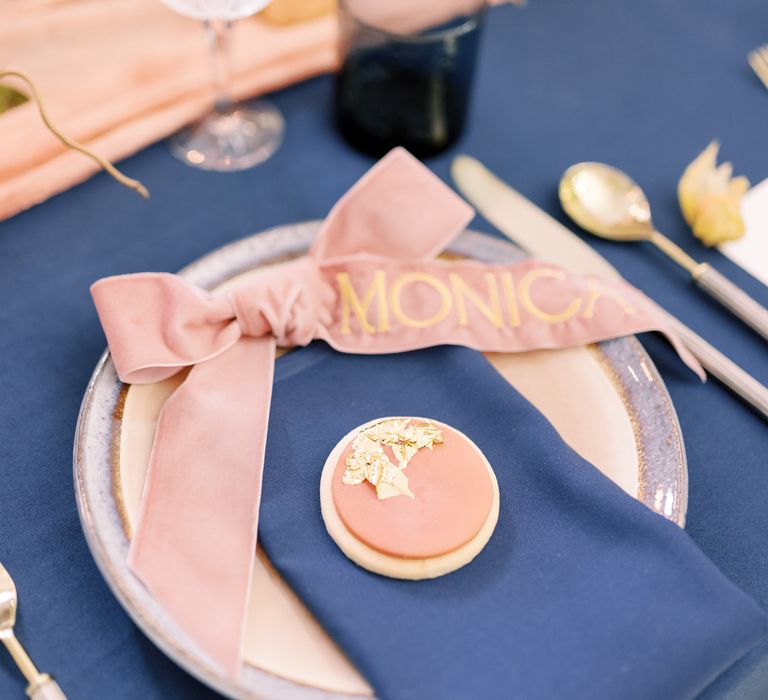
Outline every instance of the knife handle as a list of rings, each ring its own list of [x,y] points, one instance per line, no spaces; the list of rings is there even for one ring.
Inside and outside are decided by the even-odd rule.
[[[673,328],[690,352],[696,357],[707,372],[742,398],[768,419],[768,389],[740,367],[688,327],[673,316],[665,312]]]
[[[697,285],[757,332],[764,338],[768,340],[768,310],[739,287],[707,263],[702,263],[695,268],[693,275]]]

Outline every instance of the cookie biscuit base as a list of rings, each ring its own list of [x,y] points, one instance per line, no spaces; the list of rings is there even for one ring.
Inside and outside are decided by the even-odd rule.
[[[483,454],[466,435],[455,429],[451,429],[466,440],[479,454],[488,471],[493,491],[493,501],[485,522],[473,538],[455,550],[439,556],[418,559],[397,557],[385,554],[369,546],[356,537],[343,523],[336,509],[332,492],[333,479],[340,459],[345,449],[361,430],[391,418],[377,418],[353,429],[337,444],[325,462],[320,481],[320,499],[322,516],[329,535],[349,559],[366,570],[389,577],[410,580],[417,580],[435,578],[459,569],[473,560],[486,545],[494,531],[499,515],[499,493],[498,484],[494,471]],[[419,418],[415,420],[430,420]]]

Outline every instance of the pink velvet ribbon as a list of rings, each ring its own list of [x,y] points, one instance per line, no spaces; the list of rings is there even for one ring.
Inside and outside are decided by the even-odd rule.
[[[246,607],[256,546],[261,485],[276,346],[302,346],[320,338],[339,351],[354,353],[393,353],[443,344],[460,344],[482,351],[511,352],[579,345],[651,330],[664,332],[688,366],[701,375],[702,370],[677,339],[652,301],[628,284],[572,274],[555,266],[532,260],[506,265],[434,260],[473,218],[474,211],[426,168],[403,149],[395,149],[368,172],[332,209],[307,256],[263,269],[240,287],[225,293],[207,292],[172,274],[150,273],[112,277],[95,282],[91,290],[118,374],[127,383],[155,383],[191,366],[188,376],[164,405],[157,425],[139,517],[130,548],[129,566],[178,624],[230,677],[239,674]]]

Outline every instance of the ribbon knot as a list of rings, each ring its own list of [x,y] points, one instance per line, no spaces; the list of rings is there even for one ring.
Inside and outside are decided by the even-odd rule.
[[[394,150],[357,183],[332,210],[307,256],[266,268],[224,292],[207,292],[171,274],[148,273],[107,278],[93,285],[92,292],[118,374],[127,384],[162,381],[191,365],[189,373],[164,406],[158,419],[139,519],[131,543],[129,564],[165,609],[231,677],[238,673],[251,572],[255,555],[258,513],[276,346],[304,346],[317,337],[340,351],[366,354],[396,352],[442,344],[460,344],[486,351],[505,352],[576,345],[653,329],[664,330],[691,367],[700,369],[681,347],[652,302],[624,283],[606,283],[596,290],[591,280],[529,262],[508,266],[432,261],[472,218],[472,209],[403,149]],[[565,280],[533,305],[530,268],[535,276]],[[200,615],[201,604],[217,600],[216,615]],[[590,314],[563,312],[579,307],[588,298]],[[528,286],[514,287],[514,271],[528,279]],[[529,310],[524,318],[517,299]],[[616,303],[616,295],[632,304]]]
[[[287,347],[307,345],[316,335],[321,318],[321,310],[325,295],[318,265],[313,258],[303,257],[298,259],[262,270],[252,282],[231,291],[228,295],[236,319],[244,336],[259,337],[266,335],[274,336],[278,345]]]

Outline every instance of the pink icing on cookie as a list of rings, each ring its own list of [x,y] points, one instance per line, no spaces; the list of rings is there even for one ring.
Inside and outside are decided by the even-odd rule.
[[[398,496],[381,500],[377,496],[375,487],[368,482],[352,485],[343,483],[346,456],[352,452],[353,437],[343,452],[335,468],[332,487],[334,505],[343,523],[352,534],[370,547],[390,556],[418,559],[430,558],[452,552],[475,537],[487,519],[493,503],[493,490],[486,463],[476,447],[464,436],[443,423],[432,421],[442,431],[444,443],[434,446],[433,452],[422,448],[411,459],[405,471],[414,497]],[[386,454],[396,464],[388,446]]]

